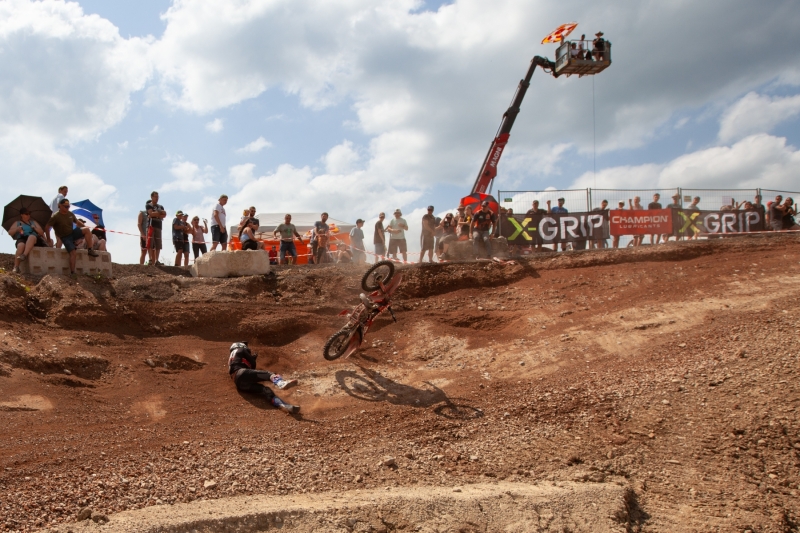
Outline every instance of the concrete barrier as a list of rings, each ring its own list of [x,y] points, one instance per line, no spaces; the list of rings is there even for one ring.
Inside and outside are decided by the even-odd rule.
[[[35,275],[57,274],[70,275],[69,254],[64,248],[60,249],[44,247],[35,247],[31,251],[26,261],[20,263],[21,273]],[[110,252],[98,252],[98,257],[89,256],[86,250],[77,250],[76,265],[76,272],[80,274],[100,274],[108,277],[112,277],[112,264]]]
[[[260,250],[256,251],[249,250],[245,251],[213,251],[199,257],[189,269],[193,277],[207,277],[222,278],[253,275],[262,275],[270,273],[269,253]]]

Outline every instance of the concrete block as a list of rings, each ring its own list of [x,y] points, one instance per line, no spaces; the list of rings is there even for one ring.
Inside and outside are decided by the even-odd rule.
[[[22,273],[42,276],[48,274],[58,274],[69,275],[69,254],[64,248],[60,249],[44,247],[34,247],[26,260],[20,263],[20,269]],[[98,257],[89,256],[86,250],[77,250],[76,265],[76,272],[80,274],[100,274],[107,277],[112,277],[112,262],[110,252],[98,252]]]
[[[476,258],[474,253],[472,240],[467,240],[463,241],[454,241],[450,243],[448,250],[448,255],[451,260],[473,260]],[[491,243],[492,249],[492,257],[496,257],[503,259],[508,258],[508,247],[507,240],[503,237],[492,239]],[[480,253],[480,257],[486,257],[483,242],[478,242],[478,248]]]
[[[214,251],[203,255],[196,260],[189,270],[194,277],[207,277],[222,278],[253,275],[264,275],[270,272],[269,254],[261,250],[239,251]]]

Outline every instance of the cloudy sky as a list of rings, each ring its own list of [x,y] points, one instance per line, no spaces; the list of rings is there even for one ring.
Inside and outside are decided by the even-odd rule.
[[[23,192],[52,200],[59,185],[68,184],[72,201],[88,198],[104,208],[107,227],[135,233],[135,219],[152,190],[158,190],[170,215],[178,209],[208,217],[219,193],[231,195],[230,214],[254,203],[260,212],[327,212],[348,222],[400,207],[415,221],[430,202],[440,210],[454,206],[469,189],[519,80],[533,55],[554,56],[555,47],[538,43],[561,22],[578,21],[577,34],[602,30],[613,45],[613,67],[595,77],[555,79],[537,71],[499,168],[495,190],[678,187],[800,189],[800,11],[794,1],[704,0],[630,1],[458,0],[451,2],[412,0],[141,0],[134,2],[83,0],[78,2],[7,0],[0,2],[0,191],[4,204]],[[114,235],[109,246],[116,262],[138,259],[137,238]],[[0,237],[0,251],[11,252],[12,239]]]

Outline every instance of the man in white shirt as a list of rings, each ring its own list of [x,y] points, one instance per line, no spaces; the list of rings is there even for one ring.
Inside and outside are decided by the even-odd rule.
[[[51,213],[55,215],[58,211],[59,202],[67,196],[68,192],[68,188],[65,184],[64,186],[59,187],[57,196],[53,199],[50,205]],[[60,249],[62,245],[60,237],[56,236],[56,240],[55,247]]]
[[[221,244],[221,250],[226,251],[228,239],[226,224],[226,213],[224,207],[227,204],[228,196],[224,194],[220,196],[219,201],[212,212],[211,235],[212,233],[212,246],[210,251],[215,251],[218,244]]]
[[[395,218],[390,221],[387,227],[386,231],[390,233],[388,252],[391,258],[397,260],[398,249],[402,255],[404,262],[407,262],[407,245],[405,236],[405,232],[408,228],[407,222],[402,217],[402,213],[400,209],[396,209],[394,213]]]

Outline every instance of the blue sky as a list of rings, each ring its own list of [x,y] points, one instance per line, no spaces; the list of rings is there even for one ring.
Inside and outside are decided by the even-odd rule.
[[[230,213],[255,203],[259,212],[329,212],[339,220],[374,219],[378,212],[402,207],[414,229],[425,205],[432,203],[441,211],[453,207],[468,190],[518,82],[533,55],[554,56],[555,48],[538,42],[560,23],[578,20],[576,35],[602,29],[615,48],[612,68],[594,78],[555,78],[536,72],[501,163],[495,190],[597,187],[636,189],[684,186],[719,188],[752,187],[798,190],[800,92],[799,13],[792,2],[772,1],[768,9],[750,2],[713,0],[704,3],[611,1],[596,6],[574,1],[507,0],[489,4],[475,0],[444,2],[341,0],[242,0],[221,3],[213,0],[59,1],[6,0],[0,6],[0,118],[0,192],[7,202],[19,194],[41,194],[49,203],[61,183],[69,184],[73,202],[87,197],[105,207],[107,226],[135,233],[135,217],[152,189],[158,190],[169,214],[179,209],[207,217],[219,193],[231,195]],[[136,238],[119,235],[109,245],[116,262],[138,259]],[[0,238],[0,251],[11,252],[12,240]],[[597,174],[592,173],[595,144]]]

